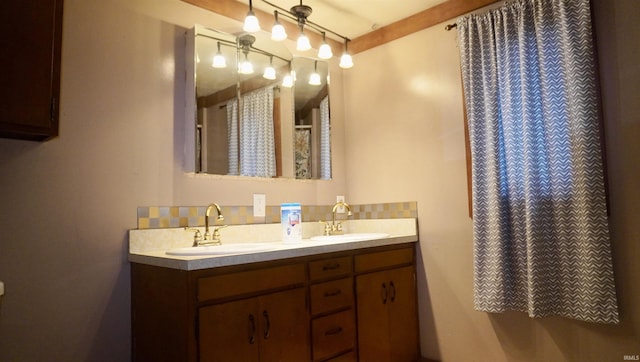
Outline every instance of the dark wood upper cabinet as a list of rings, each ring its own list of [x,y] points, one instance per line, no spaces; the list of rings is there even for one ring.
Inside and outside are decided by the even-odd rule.
[[[41,141],[49,139],[58,135],[60,81],[62,30],[63,0],[2,0],[0,4],[0,46],[1,51],[0,62],[0,137]]]

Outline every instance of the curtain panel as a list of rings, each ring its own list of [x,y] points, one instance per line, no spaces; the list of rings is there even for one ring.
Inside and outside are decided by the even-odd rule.
[[[320,179],[331,179],[331,153],[330,130],[330,116],[329,97],[327,96],[321,100],[320,105]]]
[[[249,176],[272,177],[276,175],[275,141],[273,119],[273,104],[274,98],[273,87],[267,87],[247,93],[241,98],[242,102],[242,112],[240,116],[241,121],[240,132],[240,174],[244,176]]]
[[[512,2],[485,14],[462,17],[457,22],[458,36],[472,155],[472,183],[474,246],[474,303],[477,310],[489,312],[522,311],[533,317],[556,315],[592,322],[615,323],[619,321],[610,247],[600,139],[598,104],[589,0],[522,0]]]
[[[228,175],[238,175],[239,171],[239,149],[238,126],[238,105],[237,98],[234,98],[226,103],[227,117],[227,123],[228,155]]]

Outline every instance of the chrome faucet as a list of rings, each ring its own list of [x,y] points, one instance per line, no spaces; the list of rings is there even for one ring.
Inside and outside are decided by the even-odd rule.
[[[331,224],[325,222],[325,226],[324,235],[338,235],[343,234],[342,224],[339,220],[336,224],[335,218],[337,210],[340,206],[344,207],[348,210],[347,216],[351,216],[353,215],[351,210],[350,205],[343,201],[339,201],[332,207],[332,219]]]

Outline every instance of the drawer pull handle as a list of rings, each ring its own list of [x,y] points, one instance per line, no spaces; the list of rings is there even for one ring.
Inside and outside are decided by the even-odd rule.
[[[332,270],[339,269],[341,265],[339,264],[341,263],[333,263],[329,264],[325,264],[322,269],[323,271],[327,271]]]
[[[339,289],[335,289],[337,290],[329,291],[328,291],[324,293],[324,297],[332,297],[337,296],[341,294],[341,290]]]
[[[386,285],[386,283],[383,283],[381,287],[381,295],[382,303],[385,304],[387,303],[388,293]]]
[[[393,281],[390,281],[390,293],[391,291],[390,301],[393,302],[395,301],[396,294],[396,290],[395,285]]]
[[[268,313],[265,309],[263,312],[263,315],[265,323],[263,334],[264,334],[264,339],[268,339],[270,334],[270,321]]]
[[[249,322],[249,342],[250,344],[254,344],[256,340],[255,337],[256,328],[254,316],[251,313],[248,318]]]
[[[343,331],[342,327],[335,327],[326,331],[325,331],[324,335],[327,336],[335,335],[339,334]]]

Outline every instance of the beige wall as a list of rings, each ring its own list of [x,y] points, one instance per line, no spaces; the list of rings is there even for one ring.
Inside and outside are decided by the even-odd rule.
[[[640,8],[635,0],[599,1],[595,2],[599,41],[609,160],[609,185],[611,197],[611,231],[622,318],[621,326],[602,326],[560,318],[530,319],[521,313],[491,315],[473,310],[472,224],[468,217],[462,103],[456,33],[444,31],[444,26],[436,26],[355,56],[355,67],[345,74],[345,97],[348,101],[345,116],[347,187],[350,201],[354,203],[418,200],[421,264],[418,277],[419,285],[422,352],[425,356],[450,361],[619,361],[625,354],[640,355],[640,297],[637,286],[640,279],[639,233],[638,228],[640,196],[637,180],[640,176],[638,143],[640,122],[640,57],[638,45]]]
[[[636,0],[596,1],[603,49],[602,61],[607,122],[613,241],[623,320],[620,327],[604,327],[560,319],[531,320],[519,314],[492,316],[472,310],[471,223],[467,217],[461,101],[455,34],[438,26],[356,56],[356,65],[341,82],[339,70],[333,64],[331,97],[335,155],[333,181],[262,181],[189,176],[182,173],[184,129],[183,31],[196,22],[225,30],[235,24],[176,0],[65,0],[60,138],[44,143],[0,139],[0,279],[7,285],[0,309],[0,361],[127,361],[130,356],[130,305],[127,230],[136,227],[136,207],[154,205],[251,204],[253,193],[266,193],[268,205],[294,200],[309,204],[330,204],[339,193],[353,203],[418,200],[421,242],[419,279],[423,354],[449,361],[550,360],[621,360],[623,354],[639,354],[640,298],[633,283],[640,279],[638,245],[639,197],[637,183],[639,104],[638,47],[624,44],[640,38]]]

